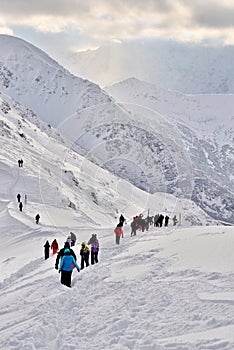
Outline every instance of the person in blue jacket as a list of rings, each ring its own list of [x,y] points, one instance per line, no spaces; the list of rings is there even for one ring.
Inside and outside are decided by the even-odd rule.
[[[73,256],[71,254],[70,249],[66,248],[64,251],[64,254],[61,260],[59,268],[59,274],[61,271],[61,284],[63,284],[69,287],[71,287],[71,277],[73,269],[73,267],[76,267],[78,272],[80,272],[80,268]]]

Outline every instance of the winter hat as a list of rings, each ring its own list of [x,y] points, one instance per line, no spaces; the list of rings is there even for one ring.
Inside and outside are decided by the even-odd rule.
[[[65,242],[64,247],[65,248],[70,248],[70,246],[69,242]]]

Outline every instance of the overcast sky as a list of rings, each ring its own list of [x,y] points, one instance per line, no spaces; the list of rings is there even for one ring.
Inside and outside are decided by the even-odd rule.
[[[96,48],[110,42],[122,42],[123,40],[157,38],[167,38],[188,42],[202,42],[221,45],[234,45],[234,0],[130,0],[10,0],[0,0],[0,33],[14,35],[30,42],[57,58],[65,52],[86,50]]]

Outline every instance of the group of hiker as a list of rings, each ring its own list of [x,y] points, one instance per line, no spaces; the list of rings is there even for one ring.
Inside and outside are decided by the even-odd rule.
[[[17,199],[19,207],[20,212],[24,211],[23,210],[23,202],[21,201],[21,197],[22,197],[20,193],[18,193],[16,197],[17,197]],[[35,219],[36,224],[39,224],[40,216],[39,214],[36,214]],[[24,198],[24,204],[27,204],[27,195],[25,195]]]
[[[77,258],[75,252],[71,247],[74,247],[76,243],[76,235],[71,231],[65,242],[63,248],[59,250],[59,246],[56,239],[50,244],[48,239],[44,245],[44,256],[46,261],[50,256],[50,249],[53,256],[57,253],[55,264],[55,269],[58,270],[61,275],[61,284],[71,288],[71,278],[74,267],[79,271],[90,265],[90,255],[91,257],[91,265],[98,263],[99,243],[96,234],[92,234],[88,242],[82,241],[79,252],[80,254],[80,266],[77,262]],[[130,236],[136,235],[136,231],[141,230],[142,232],[149,230],[150,225],[154,225],[154,227],[160,227],[164,226],[167,227],[170,219],[168,215],[158,214],[151,216],[144,217],[142,213],[133,217],[133,219],[130,225],[131,229]],[[118,246],[120,243],[120,237],[124,238],[123,227],[124,223],[127,224],[126,218],[121,214],[117,225],[114,230],[115,236],[115,241]],[[16,197],[19,205],[19,209],[22,213],[23,207],[23,203],[21,200],[22,196],[19,192]],[[178,222],[176,216],[175,214],[172,219],[174,227]],[[40,215],[36,213],[35,220],[36,224],[39,224]],[[19,167],[23,167],[23,159],[18,160]],[[27,194],[24,197],[24,204],[27,204]]]
[[[18,162],[19,167],[23,167],[23,160],[21,159],[19,159]]]
[[[17,197],[18,205],[20,212],[24,211],[23,210],[23,205],[22,196],[19,192],[16,196]],[[38,214],[36,214],[35,219],[36,224],[39,224],[40,215]],[[21,159],[18,160],[19,167],[23,167],[23,160]],[[27,204],[28,199],[26,193],[24,196],[24,204]]]
[[[53,256],[55,254],[56,254],[59,248],[58,243],[56,239],[55,238],[50,246],[50,244],[48,240],[46,242],[44,246],[44,252],[45,260],[49,258],[50,254],[50,247],[52,251]]]
[[[77,262],[77,258],[75,252],[71,247],[75,246],[76,242],[76,235],[72,231],[67,237],[63,248],[59,250],[58,242],[55,238],[50,246],[48,239],[44,246],[45,260],[49,258],[51,248],[53,256],[57,253],[55,264],[55,269],[61,273],[61,284],[71,288],[71,278],[73,269],[76,268],[78,272],[86,267],[90,266],[90,254],[91,256],[91,265],[98,263],[99,242],[96,234],[92,234],[88,242],[82,241],[79,251],[80,255],[80,266]],[[141,214],[134,217],[131,223],[131,229],[130,236],[136,235],[136,230],[148,231],[150,225],[154,225],[154,227],[163,227],[163,221],[166,228],[170,219],[168,215],[158,214],[150,217],[149,214],[145,219],[142,214]],[[125,217],[121,214],[119,218],[119,222],[114,230],[116,244],[120,245],[120,237],[124,238],[123,229],[123,225],[127,223]],[[172,220],[175,226],[178,222],[176,216],[175,214]]]
[[[123,227],[124,221],[126,224],[126,220],[122,214],[121,214],[119,218],[119,222],[114,230],[115,235],[116,239],[116,244],[120,245],[120,240],[121,236],[123,239]]]
[[[142,213],[138,215],[134,216],[132,221],[130,225],[131,229],[130,235],[135,237],[137,230],[140,230],[141,232],[148,231],[150,226],[154,224],[154,227],[162,227],[164,222],[164,226],[168,228],[169,221],[170,219],[168,215],[158,214],[151,216],[148,215],[145,219]],[[124,221],[126,224],[126,220],[122,214],[121,214],[119,218],[119,222],[115,228],[114,231],[116,239],[116,244],[120,244],[120,240],[121,236],[123,239],[123,227]],[[178,222],[176,215],[174,215],[172,219],[173,225],[174,227]]]
[[[141,229],[141,232],[148,231],[150,226],[154,224],[154,227],[162,227],[164,221],[164,226],[168,228],[169,221],[170,219],[168,215],[158,214],[151,216],[148,215],[145,219],[142,214],[138,215],[134,217],[130,225],[131,227],[131,233],[130,231],[131,236],[136,235],[136,231]],[[178,223],[178,221],[175,214],[172,219],[173,223],[173,227],[174,226]]]
[[[76,235],[71,231],[64,244],[63,248],[59,250],[58,244],[55,238],[50,246],[48,239],[44,246],[45,260],[49,258],[51,248],[53,255],[57,253],[55,264],[55,269],[61,273],[61,284],[71,287],[71,278],[73,269],[76,267],[78,272],[86,267],[90,266],[89,260],[91,255],[91,265],[98,263],[99,243],[98,239],[96,234],[92,234],[88,242],[82,242],[80,248],[80,266],[77,262],[77,258],[74,251],[71,247],[75,245],[76,241]]]

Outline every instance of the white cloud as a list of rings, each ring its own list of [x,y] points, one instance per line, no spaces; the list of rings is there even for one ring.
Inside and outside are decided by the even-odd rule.
[[[54,33],[76,31],[84,35],[94,45],[96,45],[92,42],[96,40],[98,45],[103,41],[131,39],[146,37],[163,37],[189,41],[201,41],[207,38],[207,37],[221,39],[225,42],[230,42],[234,41],[233,32],[234,25],[233,21],[234,15],[234,0],[223,0],[222,2],[215,0],[197,0],[193,2],[189,0],[140,0],[85,0],[50,0],[44,1],[30,0],[10,0],[12,1],[1,0],[1,6],[0,23],[7,23],[9,28],[16,26],[27,26],[44,33]]]
[[[9,28],[4,26],[0,26],[0,34],[14,35],[13,34],[13,30]]]

